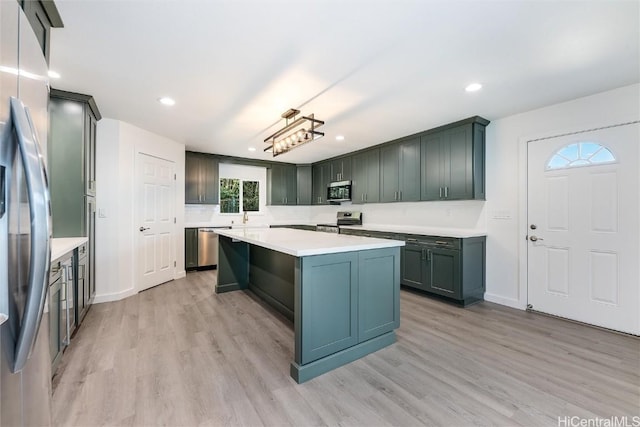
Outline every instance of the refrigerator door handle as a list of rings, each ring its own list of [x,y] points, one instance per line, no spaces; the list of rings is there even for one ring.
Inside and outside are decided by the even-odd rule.
[[[31,230],[30,239],[30,259],[28,287],[25,308],[16,345],[13,372],[18,372],[22,370],[28,359],[35,343],[44,308],[50,265],[50,244],[51,232],[50,199],[46,172],[39,148],[38,139],[28,110],[19,99],[11,97],[11,117],[13,126],[16,132],[20,157],[24,167],[25,180],[28,192]]]

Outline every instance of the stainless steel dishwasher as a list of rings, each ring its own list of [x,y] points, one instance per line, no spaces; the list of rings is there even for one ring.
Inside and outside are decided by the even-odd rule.
[[[198,228],[198,267],[213,266],[217,266],[218,262],[218,234],[214,232],[214,228]]]

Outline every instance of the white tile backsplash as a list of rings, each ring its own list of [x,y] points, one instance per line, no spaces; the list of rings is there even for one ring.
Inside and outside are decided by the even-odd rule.
[[[416,202],[386,203],[359,205],[355,204],[345,204],[334,206],[267,206],[262,214],[249,214],[249,224],[306,224],[331,223],[336,221],[336,212],[347,210],[362,211],[364,224],[379,224],[454,228],[476,230],[486,230],[486,224],[485,201],[435,201],[433,202]],[[220,215],[218,205],[185,205],[185,224],[204,223],[212,225],[230,225],[233,220],[235,225],[242,222],[242,215]]]

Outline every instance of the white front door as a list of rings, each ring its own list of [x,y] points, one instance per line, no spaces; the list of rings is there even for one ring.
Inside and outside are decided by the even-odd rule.
[[[533,310],[633,334],[640,335],[640,277],[639,224],[640,220],[639,197],[639,160],[640,126],[635,123],[528,142],[528,302]]]
[[[136,210],[138,240],[137,249],[137,290],[140,291],[174,279],[175,242],[174,201],[174,163],[166,160],[138,152],[136,163],[137,177],[136,199],[134,203]]]

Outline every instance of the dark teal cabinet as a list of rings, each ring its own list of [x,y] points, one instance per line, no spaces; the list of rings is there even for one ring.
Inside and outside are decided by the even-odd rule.
[[[485,175],[485,127],[487,122],[481,119],[481,121],[463,124],[459,126],[421,136],[421,200],[454,200],[485,199],[484,179]]]
[[[297,205],[312,205],[312,167],[309,165],[298,165],[296,169],[297,181],[296,192],[297,190]]]
[[[217,158],[211,155],[205,153],[189,152],[185,152],[185,204],[219,204],[219,163]]]
[[[297,170],[295,165],[287,164],[274,164],[268,171],[267,177],[268,181],[267,187],[268,193],[268,203],[271,205],[297,205]]]
[[[198,228],[185,228],[185,270],[194,269],[198,267]]]
[[[424,290],[428,289],[428,276],[425,266],[426,254],[423,246],[413,243],[407,242],[401,252],[401,284]]]
[[[408,201],[416,201],[420,200],[420,139],[416,137],[415,137],[382,147],[380,153],[380,201],[385,202]]]
[[[458,300],[462,299],[461,286],[461,276],[460,251],[451,249],[441,248],[436,247],[427,249],[426,262],[425,266],[427,271],[427,291]]]
[[[336,254],[305,257],[301,259],[302,264],[301,269],[303,288],[301,304],[303,308],[300,313],[302,325],[306,325],[305,333],[301,338],[301,364],[306,364],[352,346],[358,343],[358,252]]]
[[[89,254],[88,244],[85,243],[76,249],[76,256],[77,262],[75,265],[76,289],[76,321],[78,325],[84,318],[92,302],[92,300],[95,294],[95,277],[93,282],[91,279],[89,269],[90,265],[88,261],[88,252]]]
[[[483,300],[486,287],[485,277],[486,251],[486,237],[482,236],[477,237],[457,238],[406,234],[356,229],[341,228],[340,233],[366,237],[385,238],[397,240],[404,240],[407,244],[401,249],[400,264],[400,281],[402,285],[439,295],[464,306]]]
[[[331,166],[331,176],[329,182],[343,181],[352,179],[352,158],[349,156],[331,160],[330,164]]]
[[[359,256],[358,319],[358,342],[363,342],[398,328],[400,319],[399,294],[400,287],[399,278],[400,260],[396,251],[382,250],[360,251]],[[391,300],[395,303],[390,304]]]
[[[312,165],[313,197],[312,204],[317,205],[324,204],[328,204],[326,197],[327,197],[327,190],[328,186],[331,181],[331,162],[323,162]]]
[[[48,168],[50,183],[53,237],[69,237],[88,236],[87,197],[96,197],[96,173],[95,162],[97,121],[102,117],[92,96],[51,89],[49,107],[49,121],[50,125],[48,157]]]
[[[353,203],[376,203],[380,201],[379,195],[380,191],[380,149],[377,148],[359,153],[353,156],[352,161],[352,199]]]

